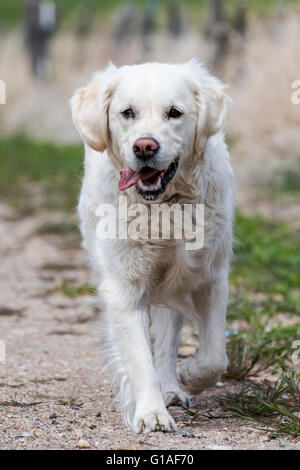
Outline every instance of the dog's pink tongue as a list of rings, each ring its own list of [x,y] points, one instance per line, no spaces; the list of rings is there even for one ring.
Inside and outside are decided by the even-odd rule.
[[[122,191],[130,187],[136,183],[139,179],[140,177],[139,173],[135,171],[130,168],[120,169],[120,174],[121,176],[118,184],[119,186],[120,191]]]
[[[120,172],[121,177],[120,178],[119,183],[119,187],[120,191],[122,191],[130,187],[136,183],[139,179],[145,180],[145,184],[146,183],[148,179],[156,175],[158,175],[162,172],[152,168],[145,167],[139,171],[135,171],[130,168],[121,169]]]

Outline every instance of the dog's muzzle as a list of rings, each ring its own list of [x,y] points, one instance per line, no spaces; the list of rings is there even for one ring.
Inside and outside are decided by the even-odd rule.
[[[179,162],[179,157],[177,157],[165,170],[159,170],[146,166],[137,171],[127,168],[120,171],[119,189],[122,191],[134,185],[136,186],[137,193],[146,200],[154,200],[161,194],[165,192],[167,186],[174,176],[177,170]]]

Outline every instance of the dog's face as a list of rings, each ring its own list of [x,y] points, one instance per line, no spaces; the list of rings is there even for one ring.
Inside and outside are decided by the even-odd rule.
[[[217,80],[210,76],[198,62],[194,60],[186,64],[175,65],[154,63],[118,68],[112,66],[97,75],[87,87],[79,90],[72,99],[73,118],[83,140],[95,150],[102,151],[107,148],[120,172],[119,189],[122,191],[134,185],[139,195],[146,200],[154,200],[165,192],[172,181],[176,181],[177,169],[191,164],[195,158],[199,158],[208,138],[222,128],[230,100],[224,91],[225,87]]]

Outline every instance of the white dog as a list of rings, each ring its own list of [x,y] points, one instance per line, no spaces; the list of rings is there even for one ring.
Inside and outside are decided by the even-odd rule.
[[[103,318],[107,365],[111,367],[113,391],[117,397],[125,423],[136,433],[158,430],[169,431],[176,430],[176,426],[166,407],[171,404],[188,405],[188,397],[180,388],[176,373],[176,360],[179,334],[185,315],[193,319],[200,335],[197,355],[182,362],[178,375],[189,392],[196,394],[216,383],[227,367],[225,339],[225,324],[228,290],[228,274],[232,243],[233,197],[233,175],[223,134],[224,122],[231,102],[222,83],[211,76],[196,59],[187,63],[178,65],[151,63],[117,68],[111,64],[103,71],[97,72],[87,86],[76,91],[71,102],[74,123],[85,144],[85,172],[79,205],[82,234],[97,283],[100,299],[104,305]],[[100,204],[113,204],[117,209],[120,195],[126,195],[130,204],[141,203],[148,207],[163,202],[167,204],[204,204],[204,247],[197,250],[185,250],[185,240],[99,239],[95,231],[99,218],[95,215]]]

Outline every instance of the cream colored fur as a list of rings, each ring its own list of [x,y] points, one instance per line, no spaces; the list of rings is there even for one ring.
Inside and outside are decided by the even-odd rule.
[[[79,213],[84,246],[88,253],[103,307],[102,329],[107,367],[112,372],[112,385],[126,423],[136,433],[159,429],[169,431],[177,429],[166,407],[171,403],[188,404],[188,397],[181,389],[176,374],[176,358],[179,333],[185,316],[192,319],[199,334],[199,349],[197,355],[184,361],[179,369],[179,378],[189,391],[196,394],[217,382],[227,366],[225,342],[225,324],[228,290],[227,281],[232,242],[233,196],[233,175],[223,134],[223,129],[230,101],[223,84],[209,74],[199,62],[194,59],[188,63],[176,65],[153,63],[117,68],[111,64],[103,71],[96,73],[89,84],[75,93],[71,102],[74,122],[85,144],[85,170],[79,205]],[[154,202],[205,203],[205,244],[201,250],[187,251],[183,240],[99,240],[96,235],[97,218],[95,213],[100,203],[113,203],[117,208],[120,194],[118,187],[119,171],[123,167],[138,168],[132,148],[135,140],[142,137],[153,137],[160,145],[159,168],[166,168],[178,155],[180,159],[177,172],[164,193]],[[137,194],[134,186],[123,192],[128,196],[129,204],[138,203],[150,204]],[[179,119],[166,119],[166,113],[171,106],[177,106],[184,113]],[[125,108],[135,108],[136,119],[124,119],[121,113]]]

